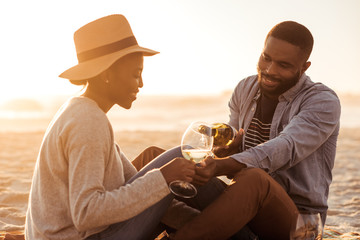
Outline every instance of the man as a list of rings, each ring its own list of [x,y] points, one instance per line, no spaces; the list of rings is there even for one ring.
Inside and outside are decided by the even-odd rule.
[[[308,60],[313,46],[313,37],[307,28],[295,22],[287,21],[275,26],[266,37],[264,47],[258,62],[258,75],[244,78],[236,87],[229,103],[230,111],[230,119],[229,124],[240,130],[237,140],[227,148],[219,149],[215,154],[223,158],[209,158],[205,160],[204,167],[198,168],[196,182],[202,183],[214,176],[226,175],[232,177],[232,182],[217,199],[204,209],[203,212],[175,233],[174,239],[227,239],[246,226],[261,239],[288,239],[292,225],[296,222],[298,212],[320,213],[325,224],[327,208],[327,199],[332,176],[331,171],[334,165],[337,138],[339,131],[340,103],[335,93],[323,84],[312,82],[305,72],[311,64]]]

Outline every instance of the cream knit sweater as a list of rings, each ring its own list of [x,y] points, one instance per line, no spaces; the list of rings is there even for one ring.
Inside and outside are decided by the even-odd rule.
[[[136,170],[114,141],[114,133],[106,115],[97,105],[94,101],[84,97],[74,97],[69,100],[59,111],[47,130],[43,140],[36,164],[30,193],[28,209],[26,217],[25,234],[26,239],[81,239],[105,229],[110,224],[126,220],[137,215],[169,194],[167,183],[158,169],[149,172],[132,183],[124,186],[125,182],[136,173]]]

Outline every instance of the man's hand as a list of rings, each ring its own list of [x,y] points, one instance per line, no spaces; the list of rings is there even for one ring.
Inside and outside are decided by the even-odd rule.
[[[203,185],[209,181],[212,177],[216,176],[216,164],[215,160],[211,157],[210,156],[196,166],[195,171],[196,173],[193,179],[193,183],[201,185]]]
[[[223,158],[219,158],[207,157],[207,158],[195,167],[195,175],[193,178],[193,183],[200,185],[203,185],[208,182],[211,178],[219,176],[227,176],[231,179],[237,172],[247,167],[245,164],[241,163],[230,157]]]
[[[214,147],[213,150],[214,154],[218,157],[221,158],[229,156],[234,154],[239,153],[239,148],[242,143],[243,135],[244,135],[244,131],[241,127],[238,132],[233,142],[229,145],[218,147]]]

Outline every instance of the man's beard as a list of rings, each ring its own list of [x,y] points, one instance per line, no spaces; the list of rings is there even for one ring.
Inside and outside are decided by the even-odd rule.
[[[282,78],[277,78],[267,74],[263,72],[258,68],[258,80],[260,88],[261,91],[266,94],[279,96],[297,84],[301,76],[300,70],[294,75],[294,77],[286,79]],[[264,77],[270,80],[281,83],[275,88],[273,89],[268,89],[263,86],[261,81],[263,76]]]

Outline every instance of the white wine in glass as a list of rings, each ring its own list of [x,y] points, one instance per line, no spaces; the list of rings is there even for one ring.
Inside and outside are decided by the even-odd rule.
[[[185,159],[190,160],[196,163],[199,163],[207,157],[212,155],[212,151],[207,149],[203,150],[204,149],[185,149],[181,151]]]
[[[207,123],[201,122],[192,122],[186,130],[183,135],[181,142],[181,148],[182,154],[185,159],[198,163],[205,159],[208,156],[212,155],[213,139],[211,132],[211,127]],[[169,187],[172,193],[178,196],[185,198],[191,198],[196,196],[197,192],[196,188],[190,183],[183,181],[177,180],[170,183]],[[200,126],[207,126],[207,130],[200,131]]]

